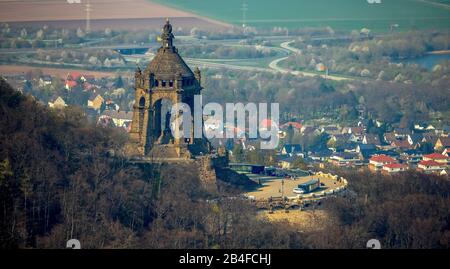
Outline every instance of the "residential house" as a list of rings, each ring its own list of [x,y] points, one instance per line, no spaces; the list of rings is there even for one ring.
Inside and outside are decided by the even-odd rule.
[[[336,166],[343,167],[351,167],[363,165],[357,153],[345,152],[338,152],[340,153],[335,153],[329,158],[329,162]]]
[[[114,123],[112,118],[108,116],[104,115],[100,116],[97,122],[97,126],[100,126],[105,128],[110,127],[116,127]]]
[[[343,133],[344,133],[350,134],[350,141],[355,142],[361,142],[363,138],[364,132],[364,128],[360,126],[356,127],[347,127],[343,128]]]
[[[330,139],[336,142],[340,141],[341,142],[345,142],[349,141],[351,135],[347,133],[343,133],[345,134],[336,134],[330,135]]]
[[[81,78],[82,74],[81,76],[81,73],[77,72],[69,72],[66,77],[66,80],[70,80],[75,81]]]
[[[450,137],[439,137],[436,142],[434,146],[434,150],[437,151],[442,151],[446,149],[450,148]]]
[[[378,135],[374,134],[365,134],[363,137],[362,143],[364,144],[381,145],[381,143]]]
[[[395,135],[397,139],[402,138],[402,139],[406,138],[410,133],[411,135],[411,131],[409,129],[405,128],[395,128],[393,132]]]
[[[284,158],[279,161],[278,164],[281,168],[285,169],[289,169],[293,168],[294,163],[298,157],[296,156],[290,156],[285,158]]]
[[[51,108],[58,108],[58,109],[66,107],[67,105],[63,98],[58,96],[58,97],[53,99],[53,100],[48,102],[48,106]]]
[[[105,109],[108,110],[113,110],[118,111],[120,109],[119,104],[118,106],[115,102],[110,99],[109,99],[105,101]]]
[[[382,170],[382,172],[389,174],[392,174],[406,171],[408,168],[408,166],[403,164],[395,163],[391,163],[383,165]]]
[[[71,80],[66,80],[65,83],[65,88],[66,90],[70,90],[76,87],[79,84],[75,81]]]
[[[449,157],[450,157],[450,148],[446,148],[441,154],[446,156]]]
[[[116,127],[122,127],[126,129],[127,129],[129,124],[131,124],[133,117],[133,112],[131,111],[127,112],[123,111],[119,111],[105,110],[100,117],[101,118],[110,118],[113,122]]]
[[[439,174],[446,170],[446,165],[432,160],[424,161],[426,160],[419,162],[417,169],[418,171],[426,173],[435,173]]]
[[[333,153],[331,150],[321,150],[323,151],[312,152],[308,154],[308,158],[312,160],[312,161],[319,162],[324,162],[328,161],[330,157]]]
[[[385,142],[388,144],[390,144],[395,141],[397,140],[397,138],[395,134],[396,133],[390,132],[386,132],[388,133],[385,133],[383,137]]]
[[[376,171],[381,170],[384,165],[389,164],[397,163],[397,160],[389,156],[385,155],[374,155],[376,156],[372,156],[369,161],[369,169]]]
[[[411,148],[415,148],[419,147],[421,142],[423,138],[423,135],[418,133],[413,133],[415,134],[408,134],[407,139],[408,143],[410,144]]]
[[[345,127],[342,129],[342,133],[354,134],[362,136],[364,132],[364,128],[360,126],[356,126],[358,127]]]
[[[352,146],[354,144],[350,140],[351,135],[347,133],[345,134],[338,134],[330,135],[329,142],[333,142],[334,145],[336,145],[332,147],[334,151],[343,151],[348,148]]]
[[[302,153],[302,149],[301,145],[297,144],[287,144],[285,145],[284,145],[281,151],[281,152],[283,155],[287,155],[292,156],[297,155],[297,156]]]
[[[437,134],[431,133],[424,133],[423,136],[422,143],[428,143],[434,146],[436,143],[439,137],[439,136],[435,135]]]
[[[320,132],[323,133],[329,134],[330,136],[333,135],[340,135],[342,131],[342,129],[337,126],[333,125],[329,125],[331,126],[325,126],[321,128],[320,127]]]
[[[89,80],[89,81],[93,81],[95,78],[94,76],[90,75],[84,75],[78,72],[71,72],[67,74],[66,79],[67,80],[78,81],[85,82]]]
[[[377,151],[376,146],[373,144],[358,144],[355,150],[355,152],[359,154],[359,156],[362,160],[366,160],[372,157]]]
[[[411,146],[406,139],[404,140],[396,140],[391,143],[391,147],[392,146],[397,149],[402,151],[407,150],[412,148]]]
[[[406,163],[413,166],[417,165],[421,160],[422,162],[423,155],[420,153],[414,150],[406,150],[408,151],[404,151],[400,156],[400,158],[401,162]]]
[[[87,104],[88,108],[91,108],[97,111],[100,111],[105,101],[103,97],[100,95],[95,96],[97,97],[88,100]]]
[[[39,78],[39,85],[40,87],[44,87],[52,84],[52,77],[49,75],[44,75]]]
[[[448,163],[448,157],[445,155],[444,155],[437,153],[431,153],[433,154],[424,155],[423,158],[424,161],[433,161],[437,162],[441,164],[447,165]]]
[[[437,129],[432,125],[430,124],[424,129],[428,131],[433,131]]]

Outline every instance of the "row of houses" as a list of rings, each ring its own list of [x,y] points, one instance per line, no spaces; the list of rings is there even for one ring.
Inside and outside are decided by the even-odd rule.
[[[402,163],[398,160],[389,156],[385,155],[377,155],[370,158],[368,167],[373,171],[381,171],[389,174],[403,172],[409,169],[415,169],[418,171],[425,173],[434,173],[442,175],[447,175],[449,156],[437,153],[433,153],[431,154],[423,155],[422,159],[419,162],[416,167],[412,167],[406,163]]]
[[[311,164],[318,164],[322,166],[329,164],[341,167],[368,167],[372,170],[388,173],[394,173],[414,169],[427,173],[432,173],[446,174],[448,169],[447,162],[450,150],[450,141],[448,128],[437,129],[431,126],[424,127],[420,130],[412,130],[396,128],[381,135],[367,133],[365,126],[361,125],[353,127],[325,126],[321,127],[307,126],[299,124],[286,123],[280,126],[280,138],[287,138],[287,127],[302,135],[317,135],[324,134],[328,135],[327,149],[323,149],[304,151],[300,145],[293,144],[283,145],[278,154],[280,166],[288,168],[299,157]]]

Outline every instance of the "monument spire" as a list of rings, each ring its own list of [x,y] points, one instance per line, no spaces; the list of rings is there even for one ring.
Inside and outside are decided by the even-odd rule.
[[[173,46],[173,42],[174,36],[172,32],[172,26],[168,18],[166,18],[166,23],[163,28],[163,32],[161,36],[162,42],[164,48],[172,48]]]

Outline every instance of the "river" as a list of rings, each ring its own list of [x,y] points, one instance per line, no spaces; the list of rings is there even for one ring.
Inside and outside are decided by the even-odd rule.
[[[432,70],[434,66],[443,60],[449,60],[450,62],[450,53],[446,54],[428,54],[424,56],[418,58],[412,59],[399,60],[398,62],[405,63],[411,63],[416,64],[429,70]]]

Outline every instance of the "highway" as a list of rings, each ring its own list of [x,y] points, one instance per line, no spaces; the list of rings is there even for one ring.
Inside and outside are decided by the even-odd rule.
[[[287,73],[298,76],[311,77],[319,76],[325,79],[333,80],[337,81],[348,80],[353,80],[350,78],[332,75],[324,75],[310,72],[298,71],[294,71],[283,68],[279,66],[279,63],[289,58],[287,57],[282,57],[284,58],[280,58],[273,61],[269,64],[269,68],[278,72],[285,73]],[[280,47],[287,50],[288,51],[295,54],[300,54],[303,52],[302,51],[296,48],[290,46],[290,44],[294,42],[294,40],[290,41],[287,41],[280,44]]]
[[[266,67],[260,66],[259,67],[242,64],[242,62],[265,60],[260,58],[256,59],[212,59],[190,58],[185,58],[188,64],[203,67],[219,69],[229,69],[241,71],[262,72],[269,72],[274,74],[279,73],[303,77],[312,77],[319,76],[325,79],[338,81],[347,80],[353,80],[351,78],[333,75],[318,74],[313,72],[297,71],[284,68],[279,65],[282,61],[288,59],[289,55],[302,53],[302,51],[289,45],[296,40],[282,42],[279,47],[265,46],[260,46],[260,48],[275,50],[281,53],[282,57],[272,60]],[[228,46],[241,46],[254,47],[254,45],[245,45],[239,44],[239,40],[206,40],[186,37],[179,38],[183,45],[199,43],[218,44],[225,44]],[[73,49],[115,49],[139,49],[147,47],[154,47],[156,44],[132,44],[110,45],[103,45],[85,46],[83,45],[74,47]],[[22,55],[27,54],[36,53],[38,49],[28,48],[23,49],[0,49],[0,54],[17,54]],[[125,57],[136,60],[146,56],[135,55]],[[58,48],[45,48],[40,50],[57,50],[70,49],[66,47]],[[82,68],[82,66],[77,66],[77,68]],[[69,66],[73,66],[73,64],[68,64]],[[87,65],[85,68],[90,69]]]

